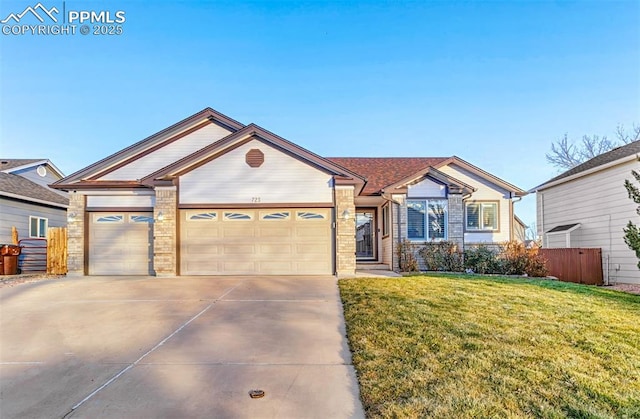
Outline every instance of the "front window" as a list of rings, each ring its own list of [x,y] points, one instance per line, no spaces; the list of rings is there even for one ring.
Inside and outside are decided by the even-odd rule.
[[[466,203],[466,229],[471,231],[475,230],[480,231],[493,231],[498,230],[498,202],[482,202],[480,203]]]
[[[382,232],[383,236],[387,236],[389,234],[390,230],[390,218],[389,220],[390,214],[390,207],[387,203],[382,209]]]
[[[47,229],[48,225],[48,220],[45,218],[30,216],[29,233],[30,238],[46,238]]]
[[[440,199],[425,199],[423,200],[408,200],[407,204],[408,208],[407,218],[408,228],[408,238],[412,240],[438,240],[447,238],[447,209],[448,201]]]

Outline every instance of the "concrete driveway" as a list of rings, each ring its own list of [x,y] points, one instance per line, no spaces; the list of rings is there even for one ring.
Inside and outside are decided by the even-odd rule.
[[[213,418],[333,418],[364,417],[346,340],[340,300],[335,277],[182,277],[178,278],[90,277],[39,282],[0,289],[0,418],[160,418]],[[264,398],[251,399],[248,392],[255,389],[264,390]]]

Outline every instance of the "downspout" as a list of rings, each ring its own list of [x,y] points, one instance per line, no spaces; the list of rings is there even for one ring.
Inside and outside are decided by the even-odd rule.
[[[333,201],[333,234],[332,240],[333,252],[332,250],[333,258],[332,256],[333,262],[333,267],[334,275],[337,276],[337,217],[336,199],[335,190],[335,178],[333,181],[332,195]]]
[[[522,196],[516,196],[515,198],[511,197],[510,200],[510,240],[513,241],[515,236],[514,232],[515,218],[515,211],[514,204],[522,200]],[[526,235],[526,225],[525,227],[525,237]],[[514,193],[510,192],[510,196]]]

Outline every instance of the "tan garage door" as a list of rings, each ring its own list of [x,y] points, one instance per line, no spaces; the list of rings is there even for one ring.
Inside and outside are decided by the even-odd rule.
[[[248,210],[244,209],[230,210],[181,210],[181,275],[229,275],[258,274],[273,275],[277,274],[288,275],[302,274],[311,275],[332,273],[332,248],[331,209],[264,209]]]
[[[153,275],[152,268],[153,250],[151,245],[153,232],[153,213],[116,212],[110,213],[90,213],[89,238],[89,275]]]

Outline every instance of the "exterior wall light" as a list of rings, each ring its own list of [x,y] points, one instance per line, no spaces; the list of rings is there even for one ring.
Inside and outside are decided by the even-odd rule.
[[[341,217],[344,220],[349,220],[349,219],[351,215],[349,210],[347,209],[346,209],[342,212]]]
[[[163,221],[164,219],[164,215],[162,211],[160,211],[157,216],[157,221]]]
[[[76,221],[77,217],[77,215],[74,211],[73,213],[68,214],[67,219],[68,222],[72,222]]]

